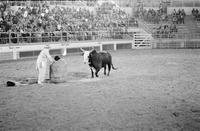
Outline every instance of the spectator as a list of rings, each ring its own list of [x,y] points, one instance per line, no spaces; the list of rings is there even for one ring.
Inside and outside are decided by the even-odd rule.
[[[166,24],[162,25],[161,25],[157,28],[156,29],[155,33],[154,31],[154,36],[158,38],[172,38],[175,32],[176,33],[178,31],[175,23],[174,25],[173,23],[169,25]]]
[[[173,13],[172,14],[172,18],[173,16],[172,21],[173,23],[180,24],[184,24],[185,22],[185,18],[186,14],[183,8],[181,11],[180,9],[176,12],[175,8]]]
[[[193,7],[192,14],[193,15],[195,20],[200,21],[200,14],[198,9],[194,9]]]
[[[32,36],[35,38],[29,39],[25,38],[19,39],[21,40],[17,42],[31,42],[42,41],[38,40],[41,35],[47,37],[56,36],[50,39],[53,40],[61,40],[59,39],[55,39],[59,34],[54,31],[70,32],[65,34],[70,34],[72,35],[77,34],[86,37],[87,34],[91,34],[87,31],[94,31],[98,30],[107,31],[111,31],[111,32],[115,29],[123,31],[127,28],[128,22],[128,15],[114,4],[109,2],[101,4],[96,10],[97,14],[84,8],[77,9],[73,8],[65,7],[67,8],[56,6],[50,10],[49,6],[45,3],[39,4],[32,4],[30,5],[26,4],[25,7],[19,7],[14,13],[7,4],[4,4],[4,2],[0,2],[0,27],[2,32],[6,32],[11,31],[18,32],[23,37]],[[40,35],[35,32],[39,32],[43,32]],[[49,41],[46,38],[45,41]],[[80,38],[80,40],[84,38]],[[69,36],[71,35],[66,35]]]

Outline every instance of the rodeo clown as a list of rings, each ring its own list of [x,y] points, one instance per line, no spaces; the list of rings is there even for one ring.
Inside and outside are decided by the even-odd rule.
[[[39,55],[36,62],[36,69],[38,72],[38,79],[37,83],[40,84],[47,82],[49,79],[50,81],[50,66],[54,61],[54,60],[49,53],[50,46],[48,45],[46,45],[42,50]]]

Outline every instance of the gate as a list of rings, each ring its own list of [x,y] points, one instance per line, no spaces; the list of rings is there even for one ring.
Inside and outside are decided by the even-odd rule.
[[[154,39],[151,34],[143,34],[137,33],[133,35],[133,43],[132,48],[135,49],[151,49],[154,42]]]

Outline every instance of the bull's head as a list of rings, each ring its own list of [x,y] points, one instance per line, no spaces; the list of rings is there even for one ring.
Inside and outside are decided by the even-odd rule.
[[[92,50],[88,51],[84,50],[85,49],[80,48],[83,53],[83,60],[84,64],[89,63],[89,58],[90,52],[91,52],[95,49],[93,48]]]

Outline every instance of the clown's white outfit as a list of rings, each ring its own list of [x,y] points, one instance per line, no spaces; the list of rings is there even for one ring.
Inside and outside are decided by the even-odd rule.
[[[50,66],[53,62],[54,61],[52,57],[50,56],[49,52],[49,48],[47,47],[45,47],[40,53],[37,59],[36,64],[36,68],[38,72],[38,84],[42,84],[46,80],[50,79]]]

